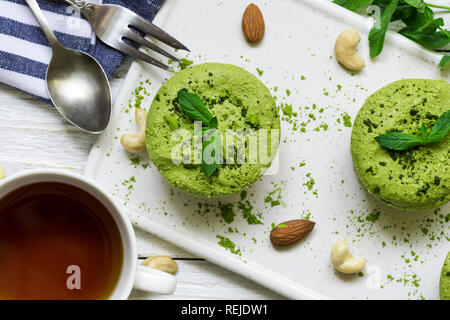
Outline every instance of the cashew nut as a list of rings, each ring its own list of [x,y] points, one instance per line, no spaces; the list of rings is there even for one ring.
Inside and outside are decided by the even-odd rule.
[[[147,258],[144,262],[143,260],[142,265],[156,269],[167,273],[174,274],[178,271],[178,266],[176,262],[171,258],[167,256],[158,255]]]
[[[144,109],[140,108],[136,108],[135,113],[135,117],[138,129],[138,132],[135,134],[124,134],[121,138],[120,142],[125,149],[130,152],[139,152],[145,150],[146,146],[145,141],[145,137],[146,123],[147,113]]]
[[[333,266],[336,270],[346,274],[358,273],[364,269],[366,261],[364,258],[358,259],[352,256],[349,250],[348,246],[348,242],[345,238],[336,242],[333,247],[331,251],[331,262]]]
[[[354,29],[347,29],[342,32],[338,37],[335,44],[335,52],[337,60],[346,68],[350,70],[356,71],[360,71],[365,67],[365,63],[362,57],[356,54],[355,49],[361,38],[358,31]]]
[[[0,180],[4,179],[5,175],[4,171],[1,165],[0,166]]]

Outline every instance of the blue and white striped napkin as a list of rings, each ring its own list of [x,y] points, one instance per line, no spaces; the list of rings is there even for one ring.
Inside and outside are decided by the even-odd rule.
[[[41,99],[49,101],[49,97],[46,89],[45,80],[46,69],[51,58],[51,49],[34,16],[26,4],[24,0],[0,0],[0,81],[29,93]],[[55,34],[64,46],[89,53],[97,59],[103,67],[109,78],[123,61],[124,56],[117,51],[107,46],[97,39],[88,22],[72,7],[62,0],[37,0]],[[122,5],[151,21],[160,7],[164,0],[91,0],[92,3],[104,3]]]

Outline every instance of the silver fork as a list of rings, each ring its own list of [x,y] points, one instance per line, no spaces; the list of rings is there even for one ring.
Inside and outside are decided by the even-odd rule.
[[[90,3],[83,0],[64,0],[75,6],[89,22],[95,33],[99,39],[108,45],[128,55],[145,61],[168,71],[169,67],[147,54],[135,48],[135,47],[124,41],[126,39],[148,48],[175,61],[179,61],[179,59],[162,49],[133,30],[134,29],[149,35],[173,48],[189,51],[189,49],[177,40],[161,29],[128,9],[120,6],[107,4],[99,5]]]

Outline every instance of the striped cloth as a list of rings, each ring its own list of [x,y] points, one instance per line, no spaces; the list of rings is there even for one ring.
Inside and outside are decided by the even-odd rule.
[[[49,101],[49,97],[46,89],[45,80],[46,69],[51,58],[51,49],[34,16],[26,4],[24,0],[0,0],[0,81],[29,93],[43,100]],[[100,63],[110,78],[125,58],[121,53],[107,46],[97,39],[88,22],[72,7],[61,0],[37,0],[55,34],[64,46],[86,52],[95,57]],[[148,20],[152,20],[164,0],[91,0],[92,3],[104,3],[121,5],[127,7]]]

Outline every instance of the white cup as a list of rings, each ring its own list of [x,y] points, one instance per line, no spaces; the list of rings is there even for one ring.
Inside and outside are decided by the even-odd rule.
[[[68,184],[80,188],[93,196],[97,199],[105,206],[112,216],[119,229],[121,236],[124,250],[123,255],[123,263],[120,276],[115,288],[109,298],[113,300],[126,299],[128,298],[133,288],[150,292],[165,294],[170,294],[175,291],[176,283],[176,278],[170,274],[151,268],[138,265],[138,259],[135,234],[131,224],[120,205],[105,189],[95,182],[81,175],[62,170],[44,169],[37,169],[23,172],[0,181],[0,199],[9,193],[16,189],[33,183],[42,182],[58,182]]]

